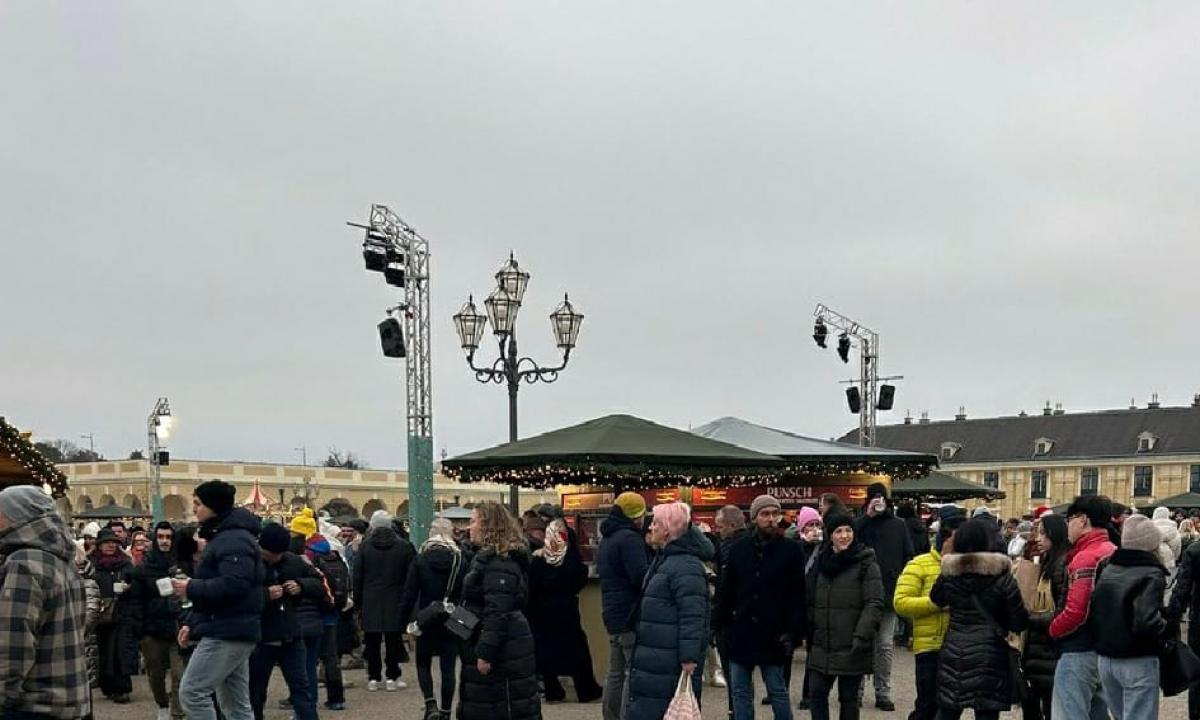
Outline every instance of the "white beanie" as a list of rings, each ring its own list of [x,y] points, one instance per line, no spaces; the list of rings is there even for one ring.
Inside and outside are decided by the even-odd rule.
[[[370,528],[374,529],[379,528],[391,527],[392,517],[387,511],[382,509],[374,512],[371,517],[369,523]]]
[[[1121,547],[1125,549],[1155,552],[1163,540],[1161,533],[1151,519],[1139,514],[1135,514],[1125,519],[1122,524],[1121,541]]]
[[[1153,512],[1152,519],[1156,520],[1165,519],[1170,519],[1170,509],[1164,506],[1156,507]]]
[[[95,539],[98,535],[101,528],[97,522],[93,521],[86,524],[83,528],[81,532],[82,537]]]

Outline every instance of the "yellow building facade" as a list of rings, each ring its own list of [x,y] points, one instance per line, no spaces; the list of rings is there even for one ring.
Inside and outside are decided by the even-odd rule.
[[[303,502],[306,495],[316,509],[334,502],[351,506],[365,519],[378,509],[401,515],[407,514],[408,480],[407,471],[366,469],[356,470],[299,465],[178,459],[171,458],[170,464],[162,467],[161,482],[165,515],[172,520],[193,520],[191,500],[193,488],[203,481],[219,478],[237,487],[239,505],[250,497],[256,484],[271,503],[286,507]],[[68,493],[59,503],[61,510],[69,513],[114,504],[149,512],[151,493],[151,468],[147,459],[61,464],[57,466],[68,478]],[[462,484],[451,481],[438,472],[434,479],[435,508],[508,500],[508,486],[489,483]],[[557,493],[521,490],[521,510],[543,502],[557,503]]]

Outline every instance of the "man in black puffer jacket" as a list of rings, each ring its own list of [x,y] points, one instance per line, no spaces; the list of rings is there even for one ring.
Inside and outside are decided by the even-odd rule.
[[[1159,652],[1168,626],[1162,608],[1166,584],[1166,572],[1156,555],[1161,539],[1161,532],[1150,518],[1136,513],[1122,523],[1121,546],[1098,568],[1091,603],[1090,621],[1096,628],[1095,641],[1100,679],[1108,705],[1117,718],[1157,718],[1159,713]]]
[[[174,527],[164,520],[156,525],[154,543],[141,564],[132,570],[129,595],[135,635],[139,638],[150,686],[157,706],[159,720],[166,720],[168,709],[172,718],[183,718],[183,712],[178,703],[178,692],[184,664],[177,643],[179,611],[178,602],[174,597],[163,597],[158,590],[157,581],[175,575],[175,569],[171,554],[174,537]],[[171,687],[168,693],[166,682],[168,671],[171,678]]]
[[[262,720],[269,680],[275,666],[279,665],[288,688],[292,708],[297,720],[316,720],[317,686],[309,684],[307,661],[310,643],[318,642],[323,630],[322,608],[332,607],[332,601],[323,578],[317,569],[297,555],[287,551],[291,533],[280,525],[271,523],[264,526],[259,541],[265,565],[264,585],[258,591],[264,599],[262,618],[262,638],[250,658],[250,694],[255,720]]]
[[[602,594],[602,618],[610,638],[610,666],[603,689],[603,720],[620,720],[624,703],[626,677],[630,656],[634,647],[633,615],[640,598],[643,580],[649,564],[649,554],[642,532],[646,510],[645,500],[637,493],[627,492],[618,496],[609,516],[600,524],[601,537],[597,556],[597,562]]]
[[[898,578],[905,566],[914,556],[911,536],[905,522],[894,516],[886,485],[875,483],[868,487],[863,514],[855,523],[855,537],[865,545],[873,549],[881,572],[884,592],[884,606],[874,644],[873,681],[877,709],[894,712],[895,706],[891,696],[891,682],[896,616],[892,603]]]
[[[176,596],[192,604],[188,618],[179,635],[180,646],[198,640],[180,685],[180,704],[189,720],[216,720],[216,713],[212,701],[213,692],[218,694],[224,716],[230,720],[249,720],[252,716],[249,694],[248,660],[261,634],[261,617],[264,601],[261,591],[264,570],[256,539],[261,529],[261,520],[246,509],[233,508],[236,490],[233,485],[218,479],[199,484],[194,491],[193,509],[208,543],[191,579],[174,581]]]

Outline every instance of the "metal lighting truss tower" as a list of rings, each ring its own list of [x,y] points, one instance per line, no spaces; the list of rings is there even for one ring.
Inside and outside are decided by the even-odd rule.
[[[154,522],[157,524],[165,519],[161,486],[161,466],[164,460],[169,460],[164,442],[169,436],[173,419],[167,397],[159,397],[147,420],[148,444],[148,458],[151,477],[151,510]]]
[[[848,339],[851,346],[857,344],[859,349],[860,367],[860,377],[856,380],[842,381],[851,384],[857,383],[860,395],[859,430],[859,446],[874,447],[876,443],[876,425],[878,390],[879,381],[902,379],[903,376],[878,377],[879,354],[879,335],[870,329],[822,304],[818,303],[814,311],[818,323],[823,323],[839,334],[839,339],[843,337]]]
[[[417,545],[426,539],[433,516],[433,440],[430,322],[430,257],[428,241],[385,205],[372,204],[369,225],[348,224],[365,229],[364,258],[373,253],[386,255],[388,267],[379,269],[393,286],[392,263],[402,265],[403,275],[399,276],[404,292],[403,302],[387,312],[399,311],[402,315],[406,348],[407,434],[410,529]]]

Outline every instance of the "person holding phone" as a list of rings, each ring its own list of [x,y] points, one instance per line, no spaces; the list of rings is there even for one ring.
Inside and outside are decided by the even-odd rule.
[[[91,557],[95,578],[100,590],[101,607],[96,628],[97,643],[99,654],[99,685],[103,695],[119,705],[131,702],[132,676],[138,669],[138,643],[129,590],[133,568],[132,560],[121,548],[120,541],[112,529],[104,528],[98,535],[95,549]]]
[[[856,522],[854,528],[856,536],[862,544],[874,550],[882,579],[884,603],[874,644],[873,677],[876,710],[895,711],[895,705],[892,699],[891,686],[896,615],[893,605],[893,599],[898,578],[906,565],[915,555],[911,535],[905,522],[894,515],[886,484],[873,482],[868,488],[862,516]],[[860,701],[863,689],[860,685]]]

